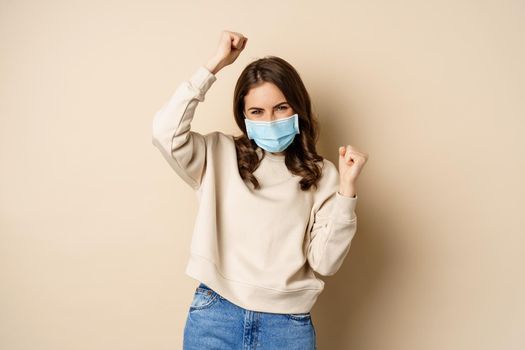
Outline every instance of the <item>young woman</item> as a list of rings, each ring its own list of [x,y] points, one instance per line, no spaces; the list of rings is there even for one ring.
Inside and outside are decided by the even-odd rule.
[[[318,125],[312,113],[309,95],[297,71],[287,61],[271,55],[252,62],[242,71],[235,87],[233,102],[233,115],[241,133],[235,136],[218,131],[202,134],[192,130],[190,125],[199,102],[203,102],[220,69],[234,62],[246,45],[248,39],[240,33],[223,30],[216,55],[196,71],[189,80],[182,82],[173,95],[155,115],[153,125],[153,142],[176,173],[196,191],[199,207],[192,238],[186,274],[200,282],[195,290],[184,329],[183,349],[298,349],[303,350],[316,349],[316,334],[310,312],[325,283],[315,275],[314,271],[325,276],[333,275],[342,264],[357,228],[356,205],[356,180],[369,156],[348,144],[339,148],[338,167],[317,153]],[[221,118],[223,113],[217,112],[206,118]]]

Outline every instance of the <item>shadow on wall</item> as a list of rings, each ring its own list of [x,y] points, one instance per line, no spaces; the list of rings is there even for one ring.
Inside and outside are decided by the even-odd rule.
[[[367,207],[366,195],[362,195],[356,209],[358,220],[358,228],[349,251],[340,269],[335,275],[327,277],[316,275],[325,281],[325,288],[312,310],[313,320],[317,333],[317,341],[319,349],[360,349],[367,341],[360,336],[371,333],[363,330],[363,326],[372,324],[367,321],[368,310],[377,308],[373,305],[380,299],[387,283],[389,267],[403,260],[402,250],[396,250],[396,243],[388,241],[397,230],[394,223],[384,221],[390,216],[381,213],[388,208],[376,207]],[[326,96],[318,96],[314,99],[314,112],[319,113],[315,105],[315,101],[323,101],[323,114],[319,116],[321,133],[318,145],[318,152],[338,166],[337,149],[342,144],[352,144],[353,135],[359,131],[351,129],[352,116],[338,116],[341,112],[336,110],[338,104],[333,95],[326,92]],[[386,198],[394,194],[382,193]],[[339,121],[345,121],[345,125],[341,126]],[[357,193],[363,188],[358,186]],[[340,94],[336,94],[337,98],[342,98]],[[350,109],[345,104],[345,110]],[[368,162],[374,162],[373,158]]]

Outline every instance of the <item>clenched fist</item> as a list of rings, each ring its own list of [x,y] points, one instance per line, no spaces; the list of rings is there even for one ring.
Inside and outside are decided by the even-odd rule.
[[[350,145],[349,145],[339,147],[339,164],[340,184],[340,188],[339,192],[343,195],[351,197],[356,197],[356,182],[359,175],[369,156],[365,153],[359,151]]]
[[[241,52],[245,48],[248,38],[240,33],[225,30],[221,32],[221,36],[219,42],[215,55],[210,59],[206,65],[207,69],[215,75],[219,70],[235,61]]]

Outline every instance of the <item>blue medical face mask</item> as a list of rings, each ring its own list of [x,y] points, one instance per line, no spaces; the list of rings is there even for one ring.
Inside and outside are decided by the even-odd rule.
[[[289,117],[272,121],[255,121],[245,118],[245,122],[248,138],[254,140],[258,146],[270,152],[280,152],[284,150],[293,142],[295,135],[300,133],[299,128],[299,121],[298,114],[295,114]]]

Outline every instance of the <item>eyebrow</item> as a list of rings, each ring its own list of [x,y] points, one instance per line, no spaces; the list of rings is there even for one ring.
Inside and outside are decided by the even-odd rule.
[[[281,102],[274,106],[273,108],[277,107],[283,104],[289,104],[285,101]],[[248,109],[248,110],[255,109],[262,109],[264,108],[255,107],[251,107],[249,108]]]

